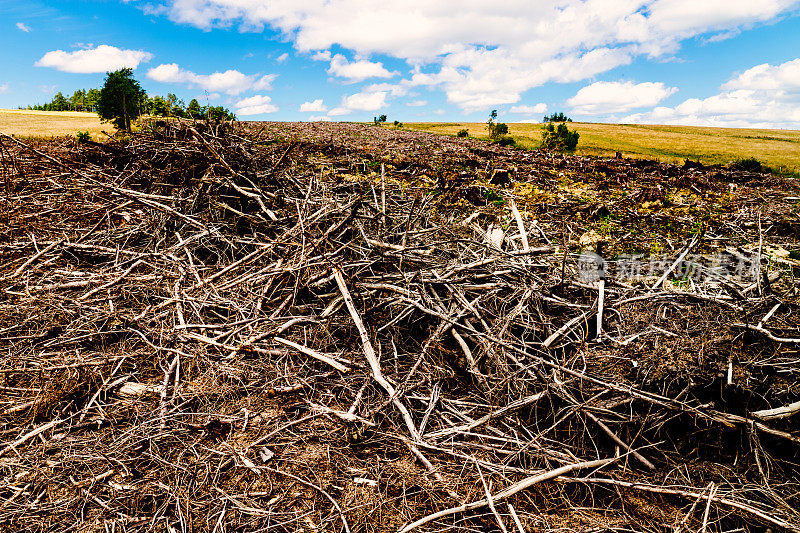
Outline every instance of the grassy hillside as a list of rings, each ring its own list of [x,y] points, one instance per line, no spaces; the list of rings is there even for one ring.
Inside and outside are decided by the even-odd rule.
[[[102,135],[100,130],[104,129],[110,133],[115,130],[111,124],[102,125],[96,113],[18,110],[0,110],[0,131],[9,134],[28,137],[54,137],[66,135],[74,136],[78,131],[88,131],[95,139]]]
[[[591,155],[614,155],[618,150],[628,157],[651,158],[664,161],[677,162],[690,158],[707,164],[724,163],[740,158],[755,157],[775,169],[800,170],[800,130],[777,130],[638,125],[579,123],[570,123],[570,128],[576,129],[581,134],[577,153]],[[484,137],[488,135],[486,123],[406,123],[405,128],[453,135],[462,128],[466,128],[471,136]],[[509,132],[520,145],[526,148],[539,147],[542,124],[509,124]]]

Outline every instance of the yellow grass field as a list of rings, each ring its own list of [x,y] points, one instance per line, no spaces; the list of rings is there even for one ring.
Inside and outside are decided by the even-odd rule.
[[[19,110],[10,110],[0,109],[0,131],[9,134],[13,134],[17,136],[45,138],[64,136],[74,136],[80,131],[88,131],[94,140],[103,137],[101,130],[111,133],[115,131],[112,124],[102,124],[97,113]]]
[[[581,133],[576,154],[613,156],[617,150],[627,157],[650,158],[668,162],[680,162],[686,159],[698,160],[706,164],[723,164],[741,158],[754,157],[773,168],[795,171],[800,170],[800,130],[779,130],[639,125],[581,123],[568,123],[569,127]],[[406,123],[404,128],[453,135],[465,127],[471,136],[488,137],[487,125],[483,123]],[[509,134],[524,148],[535,148],[540,145],[542,124],[509,123]]]

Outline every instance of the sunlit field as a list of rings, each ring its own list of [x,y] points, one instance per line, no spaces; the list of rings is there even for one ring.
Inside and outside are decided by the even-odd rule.
[[[667,126],[581,123],[568,123],[569,127],[577,130],[581,135],[576,153],[591,155],[612,155],[620,151],[625,157],[649,158],[672,162],[680,162],[686,159],[698,160],[705,164],[723,164],[741,158],[754,157],[777,170],[800,170],[800,130],[776,130]],[[487,125],[483,123],[406,123],[404,128],[453,135],[465,127],[471,136],[488,137]],[[509,123],[509,133],[523,148],[535,148],[540,145],[542,124],[519,123]]]
[[[42,111],[22,110],[0,110],[0,131],[9,134],[26,137],[48,138],[68,135],[73,137],[80,131],[88,131],[93,139],[101,139],[105,137],[100,131],[104,130],[112,134],[114,127],[110,124],[102,124],[96,113],[78,112]]]

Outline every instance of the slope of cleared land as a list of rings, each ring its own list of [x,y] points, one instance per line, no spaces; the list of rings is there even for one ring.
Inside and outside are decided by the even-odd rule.
[[[62,136],[74,136],[80,131],[88,131],[94,140],[103,137],[101,131],[104,130],[110,133],[115,130],[111,124],[102,124],[96,113],[22,110],[10,110],[0,109],[0,132],[23,137],[50,138]]]
[[[797,180],[767,174],[514,150],[475,140],[349,124],[250,123],[225,125],[155,123],[140,134],[107,144],[0,138],[0,521],[8,531],[467,532],[482,531],[698,531],[706,533],[800,531],[800,187]],[[591,251],[609,260],[603,270]]]
[[[568,123],[569,127],[578,131],[581,136],[576,153],[587,155],[614,156],[617,151],[627,157],[650,158],[666,162],[678,163],[688,159],[708,164],[725,164],[737,159],[754,157],[776,170],[800,171],[800,130],[776,130],[616,124]],[[409,129],[454,135],[464,127],[472,136],[487,137],[487,125],[483,123],[408,123],[404,126]],[[539,148],[542,124],[509,123],[509,133],[524,148]]]

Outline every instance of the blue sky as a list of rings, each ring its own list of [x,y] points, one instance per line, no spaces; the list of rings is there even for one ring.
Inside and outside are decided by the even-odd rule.
[[[506,0],[492,3],[481,0],[301,0],[123,0],[40,1],[0,0],[0,108],[10,108],[48,101],[54,93],[101,86],[106,71],[129,65],[150,95],[174,92],[182,99],[226,105],[243,120],[370,120],[376,114],[387,114],[390,121],[484,121],[495,107],[505,122],[538,121],[545,112],[564,111],[578,121],[800,128],[800,0]]]

